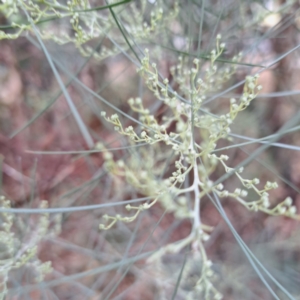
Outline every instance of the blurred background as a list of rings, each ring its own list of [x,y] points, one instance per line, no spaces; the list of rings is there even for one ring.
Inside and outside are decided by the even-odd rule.
[[[146,197],[121,177],[109,174],[102,152],[91,152],[96,146],[117,149],[111,152],[115,161],[122,159],[129,164],[134,164],[130,159],[141,157],[140,166],[135,169],[138,174],[143,171],[143,163],[149,169],[157,154],[151,147],[136,147],[125,137],[115,132],[112,125],[104,121],[100,114],[104,109],[109,116],[119,109],[133,118],[139,117],[130,108],[127,102],[130,97],[141,97],[144,104],[159,120],[169,109],[150,92],[136,70],[146,47],[163,77],[171,78],[170,67],[176,65],[179,56],[188,57],[191,63],[195,57],[200,57],[204,73],[208,55],[215,46],[216,34],[221,34],[226,47],[218,63],[221,69],[231,68],[233,75],[218,89],[212,90],[204,107],[217,114],[227,111],[230,97],[238,97],[242,92],[242,85],[237,85],[248,75],[260,72],[259,84],[264,88],[249,107],[239,115],[232,127],[234,147],[223,152],[231,157],[227,165],[236,166],[262,145],[253,141],[247,145],[238,144],[274,134],[289,122],[294,121],[293,130],[286,129],[270,146],[246,167],[244,176],[248,178],[259,177],[261,182],[276,181],[279,187],[271,193],[272,206],[289,196],[300,212],[300,143],[299,126],[300,64],[300,6],[298,1],[283,1],[192,0],[168,1],[125,1],[119,5],[101,10],[94,9],[108,4],[104,1],[89,1],[90,13],[78,12],[82,30],[74,28],[70,22],[75,13],[57,19],[57,2],[33,1],[47,12],[34,27],[39,31],[46,49],[70,98],[66,98],[32,26],[22,31],[19,37],[11,39],[2,38],[0,42],[0,132],[1,194],[11,201],[12,208],[39,208],[42,199],[47,200],[50,208],[67,208],[49,214],[49,233],[39,240],[37,258],[42,262],[51,261],[53,269],[38,285],[33,281],[32,262],[8,273],[8,294],[2,299],[126,299],[130,300],[165,299],[187,299],[200,275],[201,258],[192,257],[188,251],[165,255],[161,261],[151,264],[146,263],[147,253],[188,236],[192,223],[186,219],[179,219],[159,204],[144,212],[132,223],[118,223],[108,231],[98,231],[103,214],[127,214],[125,206],[113,203]],[[236,231],[272,275],[294,298],[288,298],[281,288],[269,282],[279,299],[300,299],[300,222],[284,217],[274,217],[258,212],[250,212],[232,199],[223,199],[222,205]],[[208,198],[203,198],[200,214],[204,223],[215,228],[205,246],[217,277],[215,287],[224,294],[224,299],[275,299],[261,281],[223,219]],[[39,225],[37,214],[15,214],[15,222],[12,230],[22,244],[26,244]],[[0,31],[12,35],[20,30],[13,23],[27,23],[26,15],[20,4],[17,13],[8,14],[9,1],[2,1],[0,8]],[[230,189],[238,184],[237,178],[228,178],[224,184]],[[123,115],[119,117],[124,126],[137,125]],[[92,35],[86,41],[79,40],[78,34],[83,31]],[[177,280],[184,264],[186,273],[185,280]],[[224,172],[220,167],[213,175],[213,179],[219,178]],[[28,11],[34,11],[29,2],[21,1]],[[242,51],[238,64],[231,60]],[[74,8],[84,6],[81,2],[73,1]],[[75,212],[67,209],[78,206],[84,207]],[[87,206],[104,204],[91,210]],[[65,7],[66,1],[58,1]]]

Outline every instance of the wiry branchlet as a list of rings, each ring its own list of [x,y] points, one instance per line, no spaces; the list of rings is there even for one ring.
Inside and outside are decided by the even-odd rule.
[[[155,260],[168,251],[178,251],[189,244],[202,249],[211,236],[200,219],[200,199],[209,194],[213,193],[222,198],[232,198],[251,211],[260,211],[273,215],[283,215],[296,218],[297,209],[289,198],[276,206],[272,205],[269,192],[277,188],[278,183],[267,181],[262,189],[258,178],[245,179],[243,175],[245,171],[244,167],[235,168],[230,166],[231,157],[226,153],[216,155],[218,142],[222,139],[228,139],[232,127],[238,114],[249,106],[261,88],[258,84],[258,75],[247,76],[240,99],[232,98],[228,101],[229,111],[221,115],[214,115],[202,106],[208,94],[222,84],[235,72],[236,64],[231,67],[219,69],[217,64],[218,60],[225,48],[225,44],[221,42],[221,36],[217,36],[216,43],[216,48],[211,51],[208,66],[204,75],[200,76],[200,59],[194,59],[190,68],[188,58],[179,57],[177,64],[171,67],[172,81],[178,85],[178,89],[174,93],[168,78],[160,79],[157,64],[152,62],[150,56],[151,51],[146,49],[138,72],[144,79],[147,86],[156,98],[164,103],[169,112],[157,120],[150,110],[144,107],[143,100],[139,98],[129,98],[128,103],[133,111],[139,114],[140,128],[138,132],[132,124],[124,130],[118,116],[104,117],[109,122],[118,127],[120,133],[128,136],[134,143],[145,142],[151,144],[152,149],[157,149],[161,159],[167,160],[170,155],[173,159],[173,169],[167,178],[158,181],[152,173],[155,162],[149,169],[141,170],[140,164],[136,164],[134,159],[126,161],[118,175],[122,175],[128,183],[149,197],[155,196],[155,200],[136,206],[126,205],[126,209],[129,215],[104,216],[105,224],[100,224],[100,229],[109,229],[119,221],[128,223],[134,221],[141,212],[150,209],[157,201],[177,218],[188,218],[192,221],[193,225],[190,235],[175,245],[168,245],[150,259]],[[216,290],[213,284],[214,273],[209,266],[202,268],[201,278],[195,287],[201,295],[210,295],[211,299],[221,299],[222,295]],[[233,191],[228,191],[222,183],[217,184],[209,178],[217,170],[218,166],[222,166],[227,174],[236,176],[240,183]],[[182,194],[193,193],[193,209],[186,199]],[[189,177],[191,172],[194,182],[189,186],[183,185]],[[147,162],[150,158],[148,153],[143,156]],[[189,101],[183,101],[185,95],[189,95]],[[195,136],[195,132],[200,133],[201,138]],[[240,55],[233,60],[238,62]]]

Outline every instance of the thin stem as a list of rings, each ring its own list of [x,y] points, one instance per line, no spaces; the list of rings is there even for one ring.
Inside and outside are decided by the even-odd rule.
[[[199,233],[203,232],[202,231],[201,227],[200,210],[200,199],[199,182],[200,182],[197,165],[197,161],[195,157],[194,162],[194,168],[193,166],[194,174],[194,181],[192,187],[193,187],[194,195],[194,208],[193,212],[194,216],[193,230],[199,230]]]

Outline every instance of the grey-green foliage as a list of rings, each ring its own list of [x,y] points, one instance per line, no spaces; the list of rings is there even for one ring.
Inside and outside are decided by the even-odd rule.
[[[178,7],[176,3],[174,7],[167,12],[163,12],[163,8],[152,9],[147,21],[143,21],[143,15],[149,8],[147,1],[114,1],[108,5],[93,7],[89,1],[31,1],[9,0],[2,3],[0,7],[0,11],[9,19],[11,25],[0,27],[0,39],[15,39],[19,37],[24,33],[33,31],[33,24],[41,26],[40,35],[45,40],[51,39],[59,44],[73,43],[83,56],[88,56],[93,55],[93,57],[100,60],[110,56],[117,55],[120,51],[120,47],[125,51],[129,47],[117,30],[115,21],[108,8],[114,9],[115,14],[122,14],[122,26],[136,41],[140,43],[148,40],[151,36],[156,34],[178,14]],[[120,46],[108,48],[103,45],[99,51],[94,51],[89,42],[102,38],[109,33],[113,36],[114,40]],[[131,2],[129,8],[124,12],[123,5],[129,2]],[[26,20],[26,12],[30,15],[32,21]],[[55,24],[47,27],[48,23],[55,20]],[[10,29],[13,32],[5,32]]]
[[[0,299],[4,299],[8,291],[8,286],[10,278],[10,274],[14,271],[20,272],[22,268],[27,268],[32,275],[36,282],[42,282],[46,274],[52,271],[51,262],[42,262],[38,257],[38,247],[43,239],[50,235],[57,235],[59,232],[60,221],[57,219],[55,230],[49,230],[49,215],[46,213],[39,216],[37,220],[25,220],[29,223],[24,222],[19,216],[9,212],[0,212],[0,281],[1,279],[0,288]],[[0,198],[0,208],[9,210],[11,207],[11,201],[2,196]],[[42,201],[39,208],[47,208],[48,206],[46,201]]]
[[[211,263],[207,256],[203,243],[208,240],[213,229],[201,222],[201,199],[210,194],[215,194],[222,198],[232,198],[251,211],[261,211],[275,216],[282,215],[297,219],[296,208],[289,197],[272,207],[269,198],[269,191],[278,187],[276,182],[267,182],[262,189],[257,187],[260,182],[259,178],[247,179],[242,177],[243,167],[236,169],[228,166],[226,162],[229,158],[227,155],[214,153],[219,140],[229,138],[230,128],[234,126],[234,121],[239,112],[243,111],[257,95],[261,87],[257,83],[258,75],[248,76],[245,81],[243,92],[239,99],[231,98],[229,102],[229,112],[220,115],[206,114],[199,113],[207,94],[216,88],[220,88],[222,83],[227,80],[234,71],[227,68],[225,72],[229,76],[224,76],[224,70],[218,70],[216,60],[221,54],[225,45],[219,42],[221,37],[217,35],[216,49],[211,51],[211,60],[202,79],[199,75],[199,59],[194,59],[192,69],[187,68],[188,62],[180,56],[179,61],[170,71],[179,87],[176,92],[172,91],[168,79],[159,80],[156,64],[150,63],[149,50],[145,50],[146,54],[138,71],[144,78],[146,84],[156,98],[163,102],[169,109],[160,123],[144,106],[140,98],[128,100],[131,109],[140,115],[139,119],[143,124],[142,132],[136,133],[132,126],[124,128],[117,114],[107,117],[105,112],[101,113],[108,123],[114,124],[114,129],[121,134],[127,136],[133,143],[147,143],[155,149],[155,153],[151,158],[148,151],[140,152],[143,156],[142,160],[146,162],[141,168],[139,163],[141,158],[133,157],[129,160],[115,162],[111,153],[105,153],[106,165],[111,174],[124,177],[128,182],[142,193],[154,199],[150,202],[135,206],[127,205],[126,209],[134,214],[110,216],[106,214],[102,217],[108,223],[100,225],[100,229],[109,229],[119,221],[124,222],[133,222],[141,212],[150,208],[158,202],[178,218],[189,218],[193,225],[191,233],[184,239],[174,244],[169,244],[149,258],[148,263],[158,260],[167,253],[177,253],[190,244],[193,249],[202,259],[202,269],[200,278],[195,282],[194,291],[187,297],[198,297],[202,296],[206,299],[221,299],[221,295],[213,286],[214,274]],[[227,190],[222,183],[216,183],[209,179],[219,165],[223,166],[225,173],[231,173],[237,177],[240,183],[233,191]],[[161,180],[155,174],[154,167],[160,174],[159,165],[156,161],[167,161],[168,157],[174,169],[171,175]],[[181,187],[191,172],[193,176],[193,182],[190,186]],[[186,196],[191,193],[194,197],[192,209]],[[248,198],[248,191],[254,192],[257,196]],[[191,100],[184,103],[181,98],[185,96]],[[168,130],[175,121],[176,126],[172,131]]]
[[[144,104],[140,97],[128,99],[130,109],[140,117],[136,122],[141,127],[136,129],[133,125],[125,126],[117,113],[107,117],[105,110],[100,115],[111,124],[117,133],[128,138],[129,143],[147,143],[147,147],[139,152],[140,157],[133,155],[125,160],[115,160],[114,155],[101,144],[97,144],[97,148],[104,151],[105,167],[114,179],[122,178],[135,189],[153,200],[137,206],[127,205],[128,214],[103,215],[104,222],[99,228],[108,230],[118,222],[130,223],[136,220],[140,213],[151,208],[158,202],[178,219],[189,219],[193,225],[190,234],[180,241],[163,247],[149,258],[148,262],[159,270],[163,267],[162,258],[168,253],[178,253],[188,246],[193,250],[193,259],[188,259],[186,268],[182,274],[185,284],[191,276],[194,261],[200,261],[201,269],[191,287],[185,294],[186,299],[195,299],[201,297],[208,299],[220,299],[223,297],[214,285],[218,279],[204,247],[214,229],[201,221],[201,201],[204,197],[213,196],[226,199],[231,198],[250,211],[259,211],[275,216],[285,216],[299,220],[296,208],[289,197],[283,199],[279,204],[271,205],[269,190],[277,189],[277,183],[268,181],[260,187],[260,178],[244,178],[244,167],[236,168],[227,164],[229,156],[215,151],[220,140],[231,141],[230,133],[238,114],[249,107],[262,88],[258,83],[259,74],[255,73],[245,78],[241,97],[227,99],[226,111],[212,114],[206,106],[208,98],[221,90],[237,72],[237,67],[241,62],[242,54],[238,54],[230,59],[224,59],[223,55],[226,47],[219,34],[212,38],[215,42],[215,49],[200,55],[199,46],[193,55],[187,55],[194,40],[184,40],[184,31],[177,35],[183,47],[177,51],[181,53],[177,61],[173,57],[173,64],[168,70],[171,80],[161,75],[157,61],[164,58],[164,52],[161,48],[150,45],[147,49],[132,46],[154,41],[157,36],[163,43],[168,41],[168,30],[173,30],[181,22],[193,22],[180,14],[177,2],[156,1],[156,6],[151,6],[148,1],[134,1],[125,6],[128,1],[110,2],[108,6],[95,7],[88,1],[17,1],[2,1],[1,10],[11,22],[12,34],[2,31],[0,37],[4,39],[12,39],[32,30],[34,26],[41,26],[39,33],[43,39],[51,39],[60,44],[73,43],[85,57],[92,54],[97,60],[112,57],[122,52],[127,55],[127,51],[133,51],[136,57],[130,58],[138,65],[137,70],[153,98],[162,102],[165,107],[164,116],[158,119]],[[15,241],[11,232],[11,216],[6,215],[7,221],[3,232],[10,261],[8,271],[25,264],[36,254],[37,239],[21,261],[16,264],[13,245]],[[257,12],[255,21],[247,19],[246,4],[239,7],[244,30],[265,19],[271,13],[257,2],[249,8]],[[221,166],[225,174],[236,177],[238,184],[234,189],[227,189],[222,182],[210,179]],[[98,52],[93,50],[89,43],[104,36],[108,37],[113,44],[109,49],[104,47]],[[278,8],[277,13],[288,10],[295,1],[287,1],[285,5]],[[54,19],[60,21],[49,29],[46,22]],[[43,224],[43,231],[38,234],[39,238],[46,234],[47,226]],[[202,13],[210,14],[218,21],[218,16],[209,10]],[[31,22],[25,21],[25,11],[31,16]],[[166,173],[166,162],[171,174]],[[193,182],[189,183],[188,177],[193,178]],[[199,34],[198,47],[202,38]],[[248,197],[249,190],[254,196]],[[4,273],[6,283],[8,274]],[[47,221],[45,215],[41,220]],[[151,8],[151,14],[146,12]]]

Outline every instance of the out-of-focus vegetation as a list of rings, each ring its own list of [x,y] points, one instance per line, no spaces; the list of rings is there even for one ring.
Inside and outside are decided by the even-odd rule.
[[[299,66],[300,30],[298,1],[192,1],[23,1],[5,0],[0,5],[0,152],[1,174],[1,213],[0,218],[1,292],[4,299],[222,299],[300,299],[299,224],[297,212],[300,208],[299,121]]]

